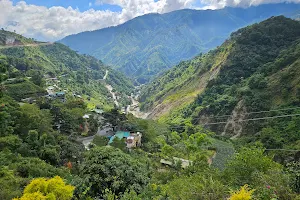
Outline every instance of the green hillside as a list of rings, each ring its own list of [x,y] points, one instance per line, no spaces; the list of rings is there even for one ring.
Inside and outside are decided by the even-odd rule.
[[[105,82],[113,87],[119,93],[122,98],[121,100],[124,104],[128,104],[127,96],[131,93],[133,86],[130,80],[120,73],[106,66],[100,61],[90,56],[78,54],[69,48],[59,43],[49,44],[33,42],[33,41],[16,34],[5,31],[0,31],[2,37],[10,38],[12,35],[20,41],[22,41],[21,46],[15,46],[3,45],[0,49],[1,60],[9,65],[8,75],[10,79],[15,79],[7,83],[7,92],[13,96],[18,100],[32,96],[37,90],[55,85],[60,88],[56,90],[66,90],[68,95],[74,94],[84,96],[82,97],[92,99],[93,105],[101,105],[105,107],[113,107],[114,104],[110,94],[102,80],[108,70],[108,75]],[[26,46],[29,44],[34,44],[34,46]],[[58,80],[51,81],[53,78]],[[43,87],[39,89],[36,87]],[[44,89],[42,93],[46,92]]]
[[[64,38],[60,42],[82,53],[90,54],[121,71],[127,75],[135,79],[140,83],[148,82],[152,78],[163,71],[172,67],[182,61],[192,58],[201,52],[206,52],[222,44],[231,32],[250,24],[267,19],[272,16],[284,15],[291,17],[295,16],[300,9],[300,4],[291,4],[283,3],[281,4],[269,4],[257,6],[253,6],[249,8],[226,8],[218,10],[180,10],[164,14],[149,14],[135,18],[121,25],[94,31],[81,33]]]
[[[215,50],[189,61],[183,62],[144,88],[141,94],[144,109],[154,109],[151,117],[159,117],[159,121],[135,118],[133,114],[120,112],[114,105],[116,99],[111,96],[121,97],[118,101],[123,105],[128,104],[127,99],[133,88],[132,83],[121,74],[107,67],[100,61],[92,57],[78,54],[62,44],[40,43],[35,42],[9,45],[2,45],[0,51],[0,200],[35,200],[40,199],[63,200],[89,200],[93,199],[114,200],[199,200],[300,200],[300,194],[300,133],[300,94],[300,23],[284,17],[273,17],[266,21],[237,31],[221,46]],[[258,120],[245,123],[247,119]],[[270,120],[262,120],[266,116]],[[133,102],[132,107],[137,105]]]
[[[31,39],[23,37],[20,35],[16,33],[11,32],[3,30],[0,31],[0,49],[1,47],[1,46],[10,45],[20,45],[33,44],[38,43],[33,39]]]
[[[273,17],[263,22],[239,30],[231,35],[230,39],[217,49],[187,62],[183,62],[144,88],[141,95],[142,107],[147,110],[153,109],[151,116],[170,123],[181,124],[184,119],[191,119],[194,124],[201,124],[205,125],[215,132],[224,136],[235,138],[242,135],[256,134],[257,140],[261,140],[268,147],[273,143],[269,141],[277,138],[281,146],[291,144],[300,139],[297,135],[299,123],[298,111],[299,104],[299,91],[300,83],[299,74],[300,62],[299,58],[300,52],[300,22],[282,17]],[[246,121],[250,118],[270,118],[266,120]],[[279,118],[271,118],[280,115],[292,115],[295,117]],[[270,130],[274,132],[274,136],[268,135]],[[262,112],[260,111],[276,110],[272,112]],[[238,122],[240,120],[245,122]]]

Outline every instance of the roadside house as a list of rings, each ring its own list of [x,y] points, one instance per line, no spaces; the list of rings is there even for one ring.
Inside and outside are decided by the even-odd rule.
[[[141,140],[142,138],[142,134],[139,132],[135,133],[131,133],[126,131],[117,131],[115,135],[111,137],[108,144],[111,144],[115,138],[124,139],[125,139],[126,147],[130,149],[133,148],[140,147],[142,144]]]

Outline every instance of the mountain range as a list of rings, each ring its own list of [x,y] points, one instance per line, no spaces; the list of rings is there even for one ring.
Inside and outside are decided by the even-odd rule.
[[[179,124],[184,123],[185,119],[191,119],[195,125],[199,123],[221,135],[235,138],[246,134],[256,134],[268,127],[280,138],[284,138],[288,140],[287,135],[294,135],[294,133],[286,134],[287,128],[297,120],[297,108],[300,104],[299,98],[300,92],[299,66],[300,60],[300,22],[295,20],[279,16],[241,29],[231,34],[230,38],[219,47],[207,53],[188,61],[182,62],[143,88],[140,99],[142,103],[142,109],[152,111],[149,117],[173,124]],[[278,116],[290,116],[290,118],[278,118]]]
[[[63,200],[113,199],[126,200],[178,199],[225,200],[251,199],[270,200],[300,200],[300,22],[297,15],[298,4],[273,4],[244,9],[236,8],[203,11],[183,10],[162,15],[154,14],[139,17],[119,26],[73,36],[72,43],[81,48],[81,54],[61,43],[40,42],[9,31],[0,30],[0,200],[35,200],[40,199]],[[112,63],[120,63],[114,69],[92,56],[107,51]],[[24,1],[16,4],[21,8],[27,9]],[[140,83],[147,83],[134,86],[133,79]],[[52,13],[61,7],[51,8]],[[288,13],[280,16],[272,16],[280,13]],[[128,1],[131,6],[136,1]],[[40,7],[29,5],[35,9]],[[50,17],[46,14],[40,17]]]
[[[300,9],[300,4],[283,3],[281,4],[269,4],[245,8],[232,8],[228,7],[218,10],[180,10],[164,14],[149,14],[135,18],[119,26],[111,27],[89,32],[84,32],[74,35],[68,36],[59,41],[75,50],[85,54],[89,54],[101,60],[105,63],[123,72],[130,77],[135,79],[140,83],[146,83],[153,77],[183,60],[187,60],[192,58],[202,52],[206,52],[222,44],[231,32],[250,24],[264,20],[272,16],[283,15],[289,17],[298,18]]]

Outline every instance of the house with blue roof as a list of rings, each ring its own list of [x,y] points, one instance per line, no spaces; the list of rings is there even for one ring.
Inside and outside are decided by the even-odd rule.
[[[60,98],[64,98],[65,96],[65,92],[56,92],[56,96]]]
[[[117,131],[115,135],[110,138],[109,143],[110,145],[112,143],[115,138],[123,139],[127,139],[130,135],[130,132],[122,131]]]

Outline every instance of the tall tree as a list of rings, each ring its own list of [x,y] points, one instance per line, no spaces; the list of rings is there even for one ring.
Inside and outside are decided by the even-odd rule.
[[[80,185],[87,185],[86,186],[89,188],[87,194],[91,196],[102,196],[105,189],[109,189],[116,194],[123,193],[130,188],[139,193],[148,182],[149,180],[149,171],[144,163],[137,160],[133,158],[129,155],[124,153],[120,150],[112,147],[95,147],[90,150],[86,155],[82,164],[81,175],[86,183]],[[79,185],[78,190],[82,190]]]

